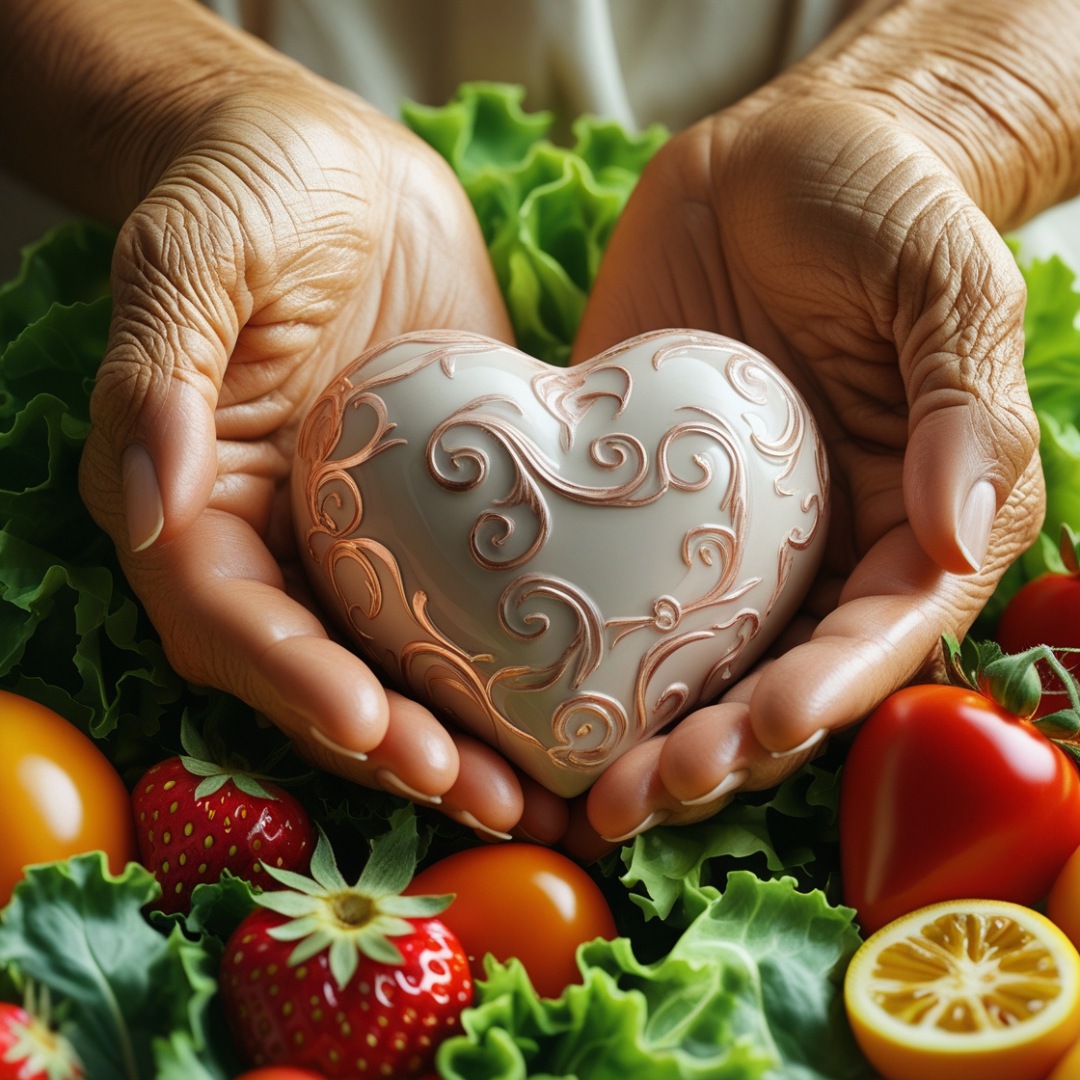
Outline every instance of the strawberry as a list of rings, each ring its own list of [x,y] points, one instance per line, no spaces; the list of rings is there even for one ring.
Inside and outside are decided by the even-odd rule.
[[[28,993],[26,1003],[22,1006],[8,1002],[0,1002],[0,1080],[83,1080],[85,1072],[77,1054],[66,1037],[54,1028],[49,1021],[47,995],[35,1003],[32,993]]]
[[[430,1074],[439,1042],[459,1029],[461,1011],[471,1003],[473,987],[467,956],[455,936],[437,916],[452,897],[400,896],[416,865],[416,820],[406,812],[392,820],[391,831],[373,842],[371,855],[356,884],[349,886],[338,869],[325,836],[321,835],[311,863],[311,878],[267,868],[269,875],[288,888],[256,895],[257,908],[242,921],[224,947],[220,984],[226,1020],[248,1065],[282,1064],[313,1069],[328,1077],[389,1076],[404,1080]]]
[[[310,817],[298,800],[278,785],[253,774],[212,763],[194,730],[185,725],[180,738],[188,754],[171,757],[151,767],[136,784],[132,797],[141,862],[153,873],[163,889],[158,908],[168,913],[188,911],[194,885],[217,881],[224,869],[257,883],[266,865],[297,870],[308,864],[317,837]]]

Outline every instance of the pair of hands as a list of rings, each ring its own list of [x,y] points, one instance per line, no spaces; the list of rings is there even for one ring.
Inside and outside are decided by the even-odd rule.
[[[271,718],[315,764],[361,783],[427,802],[486,836],[522,835],[587,855],[663,820],[681,824],[713,814],[738,790],[770,787],[806,760],[827,732],[849,725],[927,666],[943,631],[964,632],[1007,565],[1036,537],[1043,512],[1036,432],[1022,370],[1023,283],[1004,242],[943,161],[899,120],[863,101],[786,91],[783,80],[670,140],[647,169],[612,238],[574,350],[578,360],[645,330],[681,325],[729,334],[764,352],[786,372],[810,403],[830,454],[835,499],[827,555],[816,584],[771,659],[710,705],[618,759],[579,803],[571,807],[517,773],[487,745],[447,729],[422,706],[386,689],[364,663],[330,636],[304,595],[289,515],[287,480],[296,432],[309,404],[339,368],[374,342],[417,328],[458,328],[511,341],[511,331],[471,208],[446,164],[408,132],[347,93],[290,67],[288,78],[220,98],[193,123],[122,230],[114,264],[114,323],[92,401],[94,428],[84,455],[81,492],[95,517],[116,541],[125,571],[156,625],[173,666],[187,679],[231,691]]]

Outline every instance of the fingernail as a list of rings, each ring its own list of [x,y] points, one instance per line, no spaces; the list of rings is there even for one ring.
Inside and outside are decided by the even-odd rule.
[[[974,485],[967,497],[960,517],[957,540],[962,552],[973,571],[979,570],[986,555],[997,507],[995,489],[989,481],[981,480]]]
[[[605,836],[601,838],[612,844],[622,844],[632,839],[642,833],[654,827],[662,824],[670,818],[670,811],[661,809],[652,812],[636,826],[625,833],[615,837]]]
[[[387,768],[378,768],[374,774],[376,779],[383,788],[394,794],[398,794],[412,801],[436,806],[442,803],[441,796],[423,793],[402,781],[397,775]]]
[[[514,839],[510,833],[498,831],[480,822],[472,813],[462,810],[443,810],[447,815],[460,824],[494,840],[507,841]]]
[[[124,510],[128,529],[129,543],[133,552],[139,552],[148,548],[158,539],[164,524],[163,506],[154,463],[145,447],[140,444],[131,444],[124,450],[121,461]]]
[[[361,751],[349,749],[339,744],[330,738],[320,729],[313,725],[308,728],[311,737],[322,744],[336,754],[358,761],[367,761],[368,755]]]
[[[775,759],[781,759],[795,756],[807,751],[822,741],[828,732],[823,728],[817,730],[797,745],[786,750],[780,751],[772,751],[771,756]]]
[[[749,769],[743,768],[732,771],[712,789],[705,794],[695,798],[681,800],[681,804],[688,807],[702,805],[715,801],[741,788],[749,776]]]

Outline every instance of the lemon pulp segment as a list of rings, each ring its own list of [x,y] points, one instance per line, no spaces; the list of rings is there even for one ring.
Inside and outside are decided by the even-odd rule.
[[[1001,912],[948,911],[883,947],[877,955],[867,981],[871,999],[885,1013],[906,1026],[956,1035],[997,1030],[1028,1022],[1042,1015],[1063,990],[1059,964],[1049,945],[1021,923]]]

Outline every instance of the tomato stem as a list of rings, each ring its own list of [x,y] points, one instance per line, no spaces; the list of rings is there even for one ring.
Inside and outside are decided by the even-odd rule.
[[[1041,644],[1015,654],[1005,654],[995,642],[976,642],[966,638],[962,644],[947,634],[942,639],[946,666],[952,682],[982,694],[1020,719],[1028,720],[1046,737],[1066,749],[1080,762],[1080,689],[1074,676],[1049,646]],[[1043,692],[1042,683],[1035,665],[1041,662],[1047,666],[1064,689],[1070,706],[1050,714],[1033,719]]]

